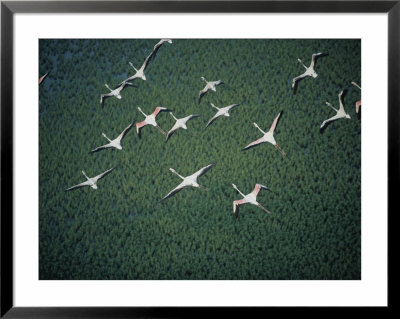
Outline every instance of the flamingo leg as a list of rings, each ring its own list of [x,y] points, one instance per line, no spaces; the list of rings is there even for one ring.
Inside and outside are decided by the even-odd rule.
[[[266,209],[260,204],[258,204],[258,207],[264,210],[266,213],[271,214],[273,214],[271,212]]]
[[[167,135],[166,134],[158,125],[154,127],[158,128],[156,129],[160,129],[159,130],[163,135]]]
[[[283,157],[286,155],[284,151],[280,148],[278,144],[273,145],[279,150]]]

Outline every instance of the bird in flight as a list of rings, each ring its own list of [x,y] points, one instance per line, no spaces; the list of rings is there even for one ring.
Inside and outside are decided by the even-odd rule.
[[[91,178],[87,176],[85,172],[82,169],[82,174],[86,177],[87,181],[71,187],[65,190],[65,191],[69,191],[75,189],[86,186],[89,186],[96,190],[98,188],[97,184],[98,180],[102,178],[108,174],[114,169],[112,168],[96,176]]]
[[[298,58],[298,62],[301,63],[306,70],[304,73],[292,79],[292,88],[295,94],[297,87],[299,79],[300,80],[308,76],[315,78],[318,76],[314,69],[316,62],[317,58],[322,56],[326,56],[328,54],[326,53],[314,53],[316,54],[312,54],[312,56],[311,63],[309,67],[305,66],[302,61]]]
[[[323,122],[320,127],[322,129],[325,125],[326,124],[332,121],[342,118],[346,118],[350,119],[351,118],[350,115],[345,112],[342,100],[343,89],[338,95],[339,103],[339,109],[334,108],[329,102],[327,102],[325,103],[337,112],[336,115],[324,121]]]
[[[232,184],[233,188],[239,192],[243,197],[243,199],[233,201],[233,212],[235,216],[236,219],[238,219],[239,210],[239,206],[248,203],[257,206],[262,209],[269,214],[271,214],[271,212],[266,209],[260,204],[257,202],[256,198],[260,190],[262,189],[266,190],[271,191],[268,187],[265,186],[260,184],[256,184],[254,190],[250,193],[246,195],[245,195],[239,190],[235,184]]]
[[[356,111],[357,114],[359,111],[360,106],[361,108],[361,99],[355,103]],[[355,82],[351,82],[351,84],[357,87],[361,90],[361,87],[357,84]]]
[[[220,80],[214,81],[208,81],[203,77],[201,77],[202,80],[206,82],[206,86],[199,92],[198,102],[200,105],[201,98],[210,90],[216,92],[216,88],[219,84],[220,85],[225,83]]]
[[[233,108],[240,105],[241,104],[234,104],[221,108],[216,107],[213,103],[210,103],[210,104],[213,108],[217,109],[217,113],[209,120],[206,126],[206,128],[214,121],[219,117],[222,116],[230,117],[229,111]]]
[[[199,115],[194,115],[192,114],[183,118],[178,119],[174,116],[172,112],[170,114],[176,121],[174,125],[169,131],[167,134],[166,139],[166,143],[168,140],[174,132],[180,128],[187,130],[187,128],[186,123],[190,120],[194,118],[199,117]]]
[[[285,153],[276,142],[274,136],[274,131],[276,127],[279,117],[282,112],[280,112],[276,117],[273,122],[268,132],[263,132],[265,131],[261,130],[259,126],[254,122],[253,125],[260,130],[260,132],[264,134],[264,136],[256,140],[245,147],[241,150],[245,150],[247,149],[255,146],[262,143],[267,142],[271,143],[273,145],[281,152],[282,156],[285,156]]]
[[[135,74],[125,80],[126,81],[132,81],[138,78],[144,80],[142,81],[146,81],[146,77],[144,72],[148,65],[151,59],[155,57],[157,52],[159,49],[165,42],[172,43],[172,39],[161,39],[154,47],[152,52],[148,55],[142,65],[139,69],[136,69],[132,62],[129,62],[129,64],[136,72]]]
[[[122,150],[121,142],[123,138],[133,125],[133,123],[132,123],[122,131],[118,137],[113,140],[109,139],[103,132],[102,134],[109,142],[109,143],[98,147],[90,151],[90,153],[98,152],[99,151],[103,149],[110,148],[114,147],[115,148],[119,150]]]
[[[105,87],[109,89],[110,91],[110,93],[106,94],[102,94],[100,98],[100,102],[103,109],[104,107],[104,103],[106,98],[115,96],[117,99],[121,99],[122,97],[120,93],[126,86],[134,86],[132,83],[123,81],[125,82],[123,82],[113,89],[112,89],[107,85],[109,84],[105,84]]]
[[[163,111],[167,112],[171,112],[172,111],[164,107],[158,107],[160,106],[156,107],[153,113],[149,115],[145,114],[139,106],[138,109],[145,117],[145,120],[136,124],[136,127],[137,133],[140,139],[141,136],[140,131],[141,133],[141,128],[147,125],[151,125],[155,127],[160,130],[160,131],[163,135],[167,135],[166,134],[157,124],[155,119],[159,113]]]
[[[161,202],[170,197],[174,195],[184,188],[187,187],[197,187],[195,188],[202,187],[202,186],[198,184],[197,179],[204,174],[214,166],[217,164],[213,163],[202,168],[193,174],[189,176],[184,177],[177,173],[174,169],[170,168],[170,171],[177,175],[178,176],[183,180],[178,186],[171,191],[164,197],[159,201]]]

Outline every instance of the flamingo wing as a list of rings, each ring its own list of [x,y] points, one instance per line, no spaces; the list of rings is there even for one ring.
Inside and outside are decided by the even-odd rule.
[[[122,139],[131,128],[133,125],[133,121],[130,125],[129,123],[129,126],[125,128],[117,138],[117,139],[122,140]]]
[[[269,130],[269,132],[273,133],[276,127],[278,120],[280,116],[281,112],[276,116],[276,117],[273,122]]]
[[[206,128],[219,117],[223,114],[219,112],[217,112],[208,122],[206,125]]]
[[[171,110],[168,110],[170,109],[163,107],[158,107],[160,106],[156,107],[153,113],[151,114],[155,117],[161,112],[165,111],[166,112],[171,112]]]
[[[315,65],[318,57],[327,55],[327,53],[324,53],[320,52],[318,53],[312,54],[312,57],[310,67],[313,68],[314,68]]]
[[[361,105],[361,100],[360,100],[356,102],[355,105],[356,109],[356,113],[360,112],[359,111],[359,109]]]
[[[298,81],[301,80],[307,76],[307,75],[308,74],[304,73],[300,75],[294,78],[293,77],[292,84],[292,89],[294,89],[294,91],[297,87]]]
[[[342,116],[338,114],[336,114],[336,115],[326,120],[321,124],[320,128],[323,128],[325,125],[326,124],[329,122],[336,120],[340,118],[342,118]]]
[[[252,193],[256,198],[258,194],[261,189],[263,189],[271,191],[269,188],[263,185],[257,183],[255,186],[254,191],[253,189]]]
[[[264,142],[265,142],[265,141],[264,137],[262,137],[254,141],[242,149],[242,150],[246,150],[247,149],[255,146]]]
[[[199,93],[198,102],[200,105],[201,98],[206,94],[209,89],[209,87],[207,84]]]
[[[65,191],[69,191],[72,190],[82,187],[91,185],[92,184],[88,181],[84,181],[86,182],[81,183],[66,189]]]
[[[102,94],[100,98],[100,102],[103,109],[104,107],[104,103],[106,98],[113,96],[115,95],[111,92],[107,94]]]
[[[93,179],[95,183],[100,179],[109,174],[114,168],[110,168],[112,169],[109,169],[102,173],[92,178]]]
[[[214,166],[217,164],[215,163],[211,163],[213,164],[210,164],[202,168],[195,173],[193,175],[197,178],[203,175]]]
[[[141,128],[147,125],[148,123],[145,121],[141,121],[143,122],[136,123],[136,130],[139,137],[140,139],[141,137]]]
[[[184,185],[184,182],[180,182],[182,183],[180,184],[166,195],[166,196],[161,199],[160,202],[164,201],[165,200],[170,197],[171,197],[180,191],[186,186],[188,185]]]
[[[166,142],[167,142],[170,137],[170,135],[171,137],[173,133],[181,127],[176,123],[174,125],[168,133],[167,134],[165,143]]]
[[[343,91],[343,90],[338,94],[339,104],[339,110],[343,112],[345,112],[342,99]]]
[[[48,71],[47,73],[40,77],[39,80],[39,84],[41,84],[48,74]]]
[[[248,202],[244,199],[242,199],[240,200],[233,201],[233,212],[235,216],[235,219],[238,219],[239,210],[239,206],[244,204]]]
[[[90,151],[89,153],[92,153],[97,152],[103,149],[109,148],[111,147],[110,143],[108,144],[106,144],[98,147]]]

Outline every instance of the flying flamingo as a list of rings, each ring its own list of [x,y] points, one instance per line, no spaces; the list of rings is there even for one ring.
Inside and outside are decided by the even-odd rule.
[[[315,78],[318,76],[314,69],[316,61],[316,60],[318,57],[327,55],[327,53],[314,53],[316,54],[312,54],[312,56],[311,63],[309,67],[305,66],[302,61],[298,58],[298,62],[301,63],[306,70],[304,73],[292,79],[292,90],[293,88],[295,92],[296,91],[297,85],[297,81],[298,81],[308,76]]]
[[[221,108],[216,107],[213,103],[210,103],[210,105],[214,108],[218,110],[216,114],[209,120],[206,126],[206,128],[216,119],[221,116],[225,116],[228,117],[230,116],[229,111],[233,108],[240,105],[241,104],[235,104],[231,105]]]
[[[140,139],[141,136],[140,132],[141,130],[141,128],[147,125],[151,125],[159,129],[162,134],[166,135],[166,134],[157,124],[155,119],[158,114],[163,111],[170,112],[172,111],[164,107],[158,107],[160,106],[156,107],[153,113],[149,115],[147,115],[142,111],[140,107],[138,107],[138,110],[145,116],[145,120],[141,122],[137,123],[136,124],[137,135],[138,133]]]
[[[88,177],[84,171],[82,169],[82,173],[87,179],[88,180],[82,183],[71,187],[65,190],[66,191],[68,191],[85,186],[89,186],[96,190],[98,188],[97,183],[97,181],[106,175],[110,173],[113,169],[113,168],[110,169],[92,178]]]
[[[49,72],[47,72],[47,73],[40,77],[39,80],[39,85],[42,83],[47,76]]]
[[[261,131],[264,135],[264,136],[257,140],[251,143],[241,150],[245,150],[252,147],[262,143],[267,142],[271,143],[273,145],[281,152],[282,156],[285,156],[285,153],[279,146],[276,142],[273,135],[276,126],[281,113],[281,111],[276,117],[273,122],[268,132],[263,132],[265,131],[261,130],[259,126],[254,122],[253,125]]]
[[[357,114],[359,111],[359,109],[361,105],[361,99],[355,103],[356,111]],[[361,90],[361,87],[354,82],[351,82],[351,84],[357,87]]]
[[[141,79],[146,82],[146,77],[144,73],[144,72],[148,65],[150,61],[156,54],[159,49],[165,42],[172,43],[172,39],[161,39],[154,47],[153,51],[148,55],[142,65],[139,69],[136,69],[132,63],[133,62],[129,62],[129,64],[136,72],[134,75],[126,79],[125,81],[132,81],[137,78]]]
[[[216,88],[219,84],[220,85],[225,83],[220,80],[214,81],[208,81],[203,77],[200,78],[207,83],[206,84],[206,85],[199,93],[198,103],[200,103],[202,97],[210,90],[216,92]]]
[[[101,150],[104,149],[113,147],[119,150],[122,150],[121,141],[125,135],[130,129],[133,125],[133,123],[132,123],[127,127],[126,127],[118,137],[113,140],[109,139],[103,132],[102,134],[109,142],[109,143],[98,147],[90,151],[90,153],[96,152]]]
[[[235,184],[232,184],[233,188],[239,192],[243,197],[243,199],[233,201],[233,211],[236,219],[238,219],[239,210],[239,206],[248,203],[257,206],[262,209],[269,214],[271,214],[271,212],[266,209],[260,204],[257,202],[256,198],[260,190],[263,189],[271,191],[268,187],[265,186],[260,184],[256,184],[254,190],[250,193],[246,195],[245,195],[237,188]]]
[[[117,99],[121,99],[122,97],[120,93],[127,85],[130,86],[134,86],[132,83],[124,81],[116,87],[117,88],[112,89],[107,85],[109,84],[105,84],[105,87],[109,89],[110,91],[110,93],[101,95],[100,102],[103,109],[104,107],[104,102],[106,98],[115,96]]]
[[[342,102],[342,98],[343,90],[338,94],[339,104],[339,109],[336,109],[328,102],[325,103],[337,112],[337,114],[336,115],[324,121],[320,127],[322,129],[325,125],[326,123],[342,118],[346,118],[350,119],[351,118],[350,115],[345,112],[344,107]]]
[[[186,187],[194,187],[198,188],[199,187],[204,187],[197,183],[197,178],[198,178],[204,174],[216,164],[212,163],[202,168],[193,174],[189,176],[184,177],[177,173],[174,169],[170,168],[170,171],[177,175],[178,176],[183,180],[178,186],[171,191],[163,198],[159,201],[161,202],[170,197],[174,195],[181,190]]]
[[[199,115],[194,115],[192,114],[183,118],[178,119],[174,116],[172,112],[170,114],[176,121],[174,125],[167,134],[166,139],[166,143],[170,137],[174,132],[180,128],[187,129],[186,123],[190,120],[194,118],[199,117]]]

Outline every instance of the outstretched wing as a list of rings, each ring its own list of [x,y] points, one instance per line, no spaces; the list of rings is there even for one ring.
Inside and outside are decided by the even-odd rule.
[[[278,120],[280,116],[281,112],[276,116],[276,117],[273,122],[269,130],[269,132],[273,133],[276,127]]]
[[[107,144],[100,146],[90,151],[89,153],[92,153],[97,152],[103,149],[110,148],[111,146],[110,144]]]
[[[206,125],[206,128],[219,117],[223,114],[219,114],[219,112],[216,113],[218,114],[216,114],[210,119]]]
[[[318,53],[312,54],[312,57],[310,67],[313,68],[314,68],[314,67],[316,63],[317,58],[321,56],[325,56],[329,54],[320,52]]]
[[[193,174],[193,175],[197,176],[195,177],[197,178],[203,175],[210,169],[217,164],[215,163],[214,163],[207,165],[207,166],[200,169],[200,170]]]
[[[103,109],[104,107],[104,103],[105,99],[114,95],[114,94],[110,92],[111,93],[106,94],[102,94],[100,100],[100,102]]]
[[[209,89],[208,85],[206,85],[199,93],[198,102],[200,105],[201,98],[206,94]]]
[[[230,105],[226,107],[228,110],[228,111],[240,105],[241,104],[233,104],[231,105]]]
[[[249,144],[241,150],[245,150],[247,149],[255,146],[264,142],[265,142],[264,137],[260,137],[262,138],[256,140]]]
[[[151,114],[155,117],[161,112],[165,111],[166,112],[171,112],[171,110],[167,108],[163,107],[158,107],[160,106],[156,107],[153,113]]]
[[[263,189],[271,191],[269,188],[263,185],[257,183],[255,186],[254,191],[253,189],[252,193],[256,198],[258,194],[261,189]]]
[[[95,183],[100,179],[110,173],[114,168],[110,168],[112,169],[107,170],[104,172],[92,178],[93,179]]]
[[[171,39],[162,39],[154,46],[152,54],[152,58],[156,58],[155,57],[157,53],[157,52],[162,45],[166,42],[170,43],[171,45],[172,41]]]
[[[338,114],[336,114],[336,115],[326,120],[321,124],[320,128],[322,129],[326,124],[330,122],[338,119],[342,117],[343,116],[341,116]]]
[[[47,73],[40,77],[39,80],[39,84],[41,84],[48,74],[48,71]]]
[[[345,112],[342,99],[343,91],[343,90],[338,94],[339,106],[339,110],[343,112]]]
[[[122,139],[125,135],[131,128],[133,125],[133,121],[129,126],[125,128],[117,138],[117,139],[122,140]]]
[[[180,191],[185,187],[183,182],[180,183],[182,184],[180,184],[166,195],[166,196],[161,199],[160,202],[164,201],[166,199],[174,195]]]
[[[239,200],[233,201],[233,212],[235,216],[235,219],[238,219],[239,210],[239,206],[244,204],[247,202],[243,199]]]
[[[92,184],[88,181],[86,181],[84,182],[79,184],[66,189],[65,191],[68,191],[82,187],[91,185]]]
[[[141,137],[141,128],[146,125],[147,125],[147,122],[145,121],[141,121],[143,122],[136,123],[136,127],[137,133],[139,137],[140,139]]]
[[[298,81],[306,77],[307,75],[304,73],[300,75],[294,78],[293,77],[292,84],[292,89],[294,89],[294,91],[297,89]]]
[[[177,129],[179,129],[180,126],[175,123],[174,125],[167,134],[165,142],[167,142],[170,137]]]

